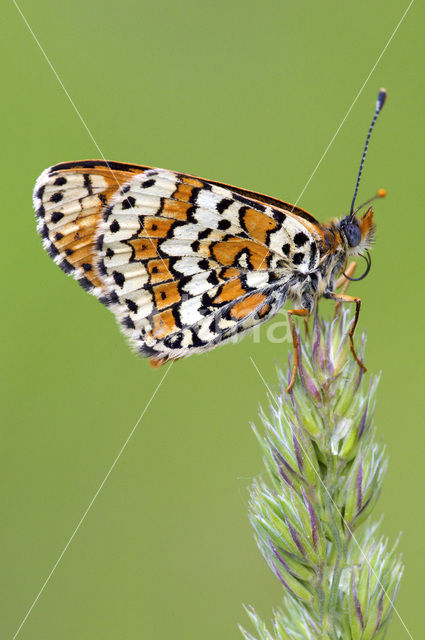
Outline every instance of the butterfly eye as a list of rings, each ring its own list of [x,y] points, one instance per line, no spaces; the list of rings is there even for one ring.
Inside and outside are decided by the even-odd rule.
[[[361,240],[361,232],[358,224],[354,223],[348,223],[342,226],[342,230],[346,238],[347,242],[350,247],[354,247],[360,244]]]

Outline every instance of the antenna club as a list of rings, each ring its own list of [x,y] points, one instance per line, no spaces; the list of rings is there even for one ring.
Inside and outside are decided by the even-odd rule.
[[[386,197],[387,194],[387,190],[384,188],[380,188],[379,190],[378,188],[377,194],[376,194],[378,198],[382,198]]]
[[[385,88],[381,88],[378,95],[377,100],[377,109],[380,110],[381,110],[385,103],[387,96],[387,92]]]

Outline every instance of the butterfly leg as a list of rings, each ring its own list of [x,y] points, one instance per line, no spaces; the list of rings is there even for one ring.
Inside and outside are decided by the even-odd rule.
[[[286,390],[288,392],[292,389],[295,379],[298,368],[299,361],[298,346],[299,345],[297,336],[294,324],[292,319],[292,315],[301,316],[305,318],[309,315],[308,309],[294,309],[292,310],[288,310],[288,320],[291,332],[293,342],[294,352],[294,361],[292,374],[290,382]]]
[[[341,294],[346,294],[347,291],[350,285],[350,280],[343,275],[341,275],[338,279],[335,284],[335,290],[341,288]],[[353,277],[353,275],[357,266],[357,262],[352,261],[347,269],[346,274],[349,277]],[[337,317],[341,307],[341,303],[337,302],[335,306],[334,318]]]
[[[354,347],[353,336],[357,325],[360,312],[361,304],[361,298],[354,297],[341,293],[329,293],[326,297],[333,300],[338,303],[356,303],[356,308],[355,315],[352,323],[348,332],[350,343],[352,353],[356,361],[364,372],[367,370],[363,362],[359,359],[357,355]]]
[[[350,284],[350,280],[349,280],[343,275],[341,275],[338,279],[335,285],[335,289],[338,289],[342,287],[342,289],[341,293],[345,294]],[[352,277],[354,273],[357,266],[357,262],[353,261],[354,262],[351,262],[346,272],[346,276],[351,277]]]

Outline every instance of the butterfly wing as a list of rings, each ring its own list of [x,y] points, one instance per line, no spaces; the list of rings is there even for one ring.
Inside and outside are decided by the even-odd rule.
[[[58,165],[44,172],[37,182],[34,199],[45,248],[64,270],[74,275],[82,286],[101,298],[114,312],[131,341],[141,353],[162,361],[209,349],[262,322],[278,311],[286,299],[288,282],[294,269],[306,273],[317,266],[322,238],[319,224],[307,213],[268,197],[184,174],[134,165],[86,161]]]
[[[113,194],[136,173],[143,171],[144,167],[119,163],[88,160],[84,161],[63,163],[46,169],[39,177],[34,188],[33,201],[38,221],[37,229],[42,238],[44,247],[53,260],[68,274],[73,275],[86,290],[101,298],[105,295],[104,287],[96,272],[95,265],[95,237],[97,228],[102,216],[102,212]]]

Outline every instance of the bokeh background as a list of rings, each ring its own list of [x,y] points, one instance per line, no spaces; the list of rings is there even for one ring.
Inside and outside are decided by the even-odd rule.
[[[89,1],[21,0],[20,6],[105,157],[185,171],[295,201],[407,7],[407,0],[294,2],[282,1]],[[162,376],[130,351],[111,314],[50,262],[36,233],[31,198],[34,181],[44,168],[57,162],[100,155],[12,2],[3,3],[0,48],[2,71],[1,111],[2,240],[1,415],[0,637],[11,638]],[[248,486],[262,468],[260,451],[249,425],[267,391],[250,360],[251,355],[268,383],[275,382],[274,363],[286,361],[288,345],[267,342],[265,329],[259,337],[179,362],[171,370],[19,635],[23,640],[176,639],[239,639],[238,622],[248,623],[241,603],[253,604],[266,619],[280,602],[281,589],[257,551],[247,517]],[[377,513],[384,512],[384,530],[393,540],[401,529],[406,571],[396,606],[413,638],[420,638],[423,625],[424,528],[423,489],[423,232],[423,35],[424,5],[416,1],[387,49],[299,203],[321,220],[344,213],[349,205],[364,140],[379,87],[385,86],[390,94],[372,141],[359,198],[365,199],[383,185],[389,198],[376,204],[378,231],[371,276],[351,289],[365,300],[360,325],[368,331],[367,364],[370,372],[383,371],[375,416],[390,456],[390,467]],[[395,615],[388,638],[406,640],[408,634]]]

